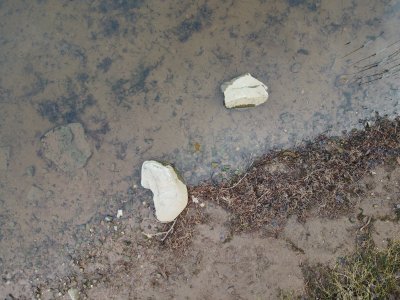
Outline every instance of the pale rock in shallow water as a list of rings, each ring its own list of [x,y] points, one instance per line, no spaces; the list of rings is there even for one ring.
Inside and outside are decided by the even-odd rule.
[[[61,170],[69,173],[85,166],[92,153],[89,143],[87,142],[83,127],[80,123],[72,123],[67,125],[54,128],[45,134],[41,140],[42,142],[42,147],[44,156],[55,164]]]
[[[0,171],[6,171],[8,168],[9,161],[10,155],[10,147],[0,147]]]
[[[29,190],[27,196],[27,200],[29,201],[29,205],[30,204],[37,202],[38,203],[43,202],[44,199],[46,199],[46,195],[44,191],[40,188],[36,186],[33,185]]]
[[[186,206],[188,201],[188,194],[186,185],[179,179],[175,171],[171,166],[162,164],[156,161],[145,161],[142,166],[141,175],[141,184],[143,187],[151,190],[153,194],[153,199],[155,207],[157,219],[161,222],[171,222],[181,213]]]
[[[245,74],[222,84],[221,89],[224,94],[225,99],[224,103],[227,108],[244,108],[257,106],[267,101],[268,97],[267,86],[258,80],[253,77],[249,74]]]

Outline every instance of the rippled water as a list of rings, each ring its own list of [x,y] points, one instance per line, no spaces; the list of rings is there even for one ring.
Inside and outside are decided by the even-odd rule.
[[[85,224],[96,215],[118,207],[131,200],[127,191],[137,190],[141,162],[148,159],[157,159],[173,163],[189,184],[196,184],[203,180],[226,178],[245,167],[256,157],[271,149],[296,145],[321,133],[335,134],[361,126],[358,120],[372,117],[376,112],[393,116],[397,114],[399,98],[400,26],[400,1],[322,1],[316,0],[260,1],[146,1],[142,0],[84,1],[19,1],[0,1],[0,145],[8,154],[8,166],[0,171],[0,250],[3,269],[46,265],[44,254],[57,260],[59,247],[77,240],[68,236],[75,228]],[[78,121],[83,124],[94,152],[86,167],[73,176],[62,174],[38,156],[41,136],[55,126]],[[265,105],[246,110],[227,110],[223,105],[223,96],[220,90],[221,83],[248,72],[269,86],[270,98]]]

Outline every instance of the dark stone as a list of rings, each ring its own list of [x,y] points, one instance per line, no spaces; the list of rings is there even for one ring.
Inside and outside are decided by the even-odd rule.
[[[144,2],[144,0],[102,0],[98,7],[101,13],[106,13],[113,10],[121,10],[119,11],[125,12],[132,9],[139,8]]]
[[[108,71],[110,68],[112,64],[112,59],[109,57],[107,57],[103,59],[97,66],[97,68],[103,71],[104,73]]]
[[[298,54],[309,55],[309,51],[306,49],[302,48],[297,51]]]
[[[108,37],[113,35],[119,32],[119,28],[120,26],[118,20],[114,19],[108,19],[104,21],[103,22],[103,31],[104,35]]]
[[[289,6],[293,7],[298,6],[305,3],[307,1],[303,0],[288,0],[288,2]]]

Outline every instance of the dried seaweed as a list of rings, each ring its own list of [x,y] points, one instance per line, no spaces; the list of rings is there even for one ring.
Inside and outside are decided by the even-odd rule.
[[[400,155],[400,117],[392,121],[386,118],[377,117],[374,125],[370,126],[368,121],[364,130],[354,130],[340,138],[334,137],[320,136],[313,141],[290,150],[274,151],[266,155],[253,163],[249,170],[237,178],[229,185],[225,184],[215,185],[208,183],[195,187],[190,188],[190,194],[200,199],[214,202],[228,210],[231,214],[231,225],[232,233],[247,231],[261,230],[271,233],[277,233],[283,228],[289,216],[297,215],[299,219],[304,221],[311,211],[323,217],[335,218],[352,210],[353,204],[349,199],[355,195],[362,195],[363,191],[358,182],[373,168]],[[204,221],[204,217],[191,204],[179,218],[174,234],[167,240],[169,245],[175,249],[182,245],[187,245],[193,233],[194,224]]]
[[[162,240],[162,244],[169,249],[176,251],[185,252],[190,244],[195,231],[195,225],[202,224],[207,221],[207,217],[205,213],[204,214],[204,209],[193,203],[190,203],[187,207],[176,220],[173,231],[170,237],[166,239]],[[170,224],[166,224],[164,228],[165,231],[169,230]]]

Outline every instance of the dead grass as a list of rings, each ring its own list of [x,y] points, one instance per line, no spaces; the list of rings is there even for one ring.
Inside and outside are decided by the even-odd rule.
[[[190,188],[190,195],[205,201],[211,201],[220,205],[229,211],[232,217],[231,224],[232,233],[255,230],[262,230],[268,233],[276,234],[283,228],[289,216],[297,215],[300,220],[305,220],[311,210],[316,211],[320,216],[332,218],[343,214],[352,210],[351,196],[360,195],[365,191],[357,184],[370,170],[385,162],[397,163],[396,158],[400,156],[400,118],[390,121],[386,118],[377,117],[373,126],[366,126],[364,130],[354,130],[340,138],[321,136],[312,141],[294,149],[271,152],[252,164],[251,168],[228,185],[215,185],[208,183],[195,187]],[[170,247],[176,249],[188,245],[193,234],[194,225],[205,221],[205,217],[201,209],[193,205],[189,205],[179,218],[174,233],[164,242]]]
[[[289,150],[271,152],[252,165],[251,169],[237,179],[237,183],[233,183],[229,186],[214,186],[209,184],[193,188],[191,192],[197,197],[215,202],[229,210],[234,216],[232,227],[236,233],[244,230],[267,229],[274,231],[279,231],[290,215],[296,214],[299,218],[304,220],[311,209],[316,209],[321,216],[335,217],[349,211],[353,205],[349,200],[351,195],[363,193],[357,182],[371,169],[391,158],[399,156],[400,152],[400,133],[397,129],[400,124],[400,119],[390,121],[384,118],[378,118],[373,126],[361,131],[353,131],[341,138],[330,138],[321,136],[306,145]]]
[[[400,299],[400,241],[390,243],[388,248],[380,251],[375,248],[371,242],[366,248],[359,248],[357,252],[352,255],[345,258],[333,268],[321,265],[304,268],[304,274],[307,282],[306,286],[307,296],[311,299]]]
[[[191,242],[195,229],[195,225],[205,223],[207,219],[204,209],[190,201],[187,207],[178,217],[169,238],[167,238],[162,241],[162,245],[174,251],[185,252]],[[165,231],[168,231],[171,225],[172,224],[167,224],[163,227]]]

